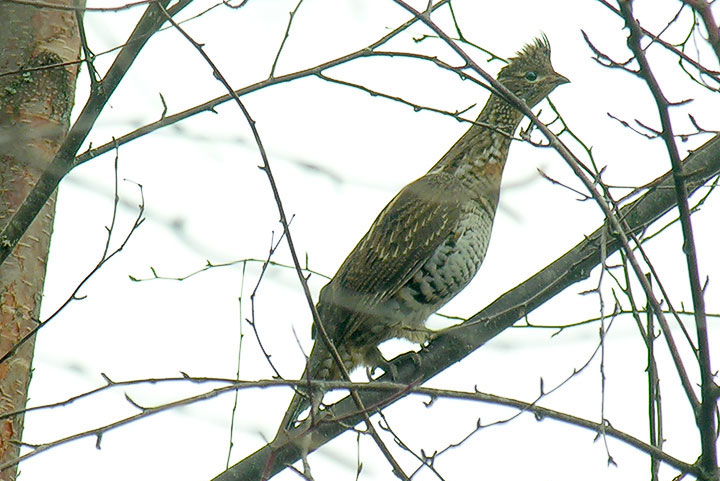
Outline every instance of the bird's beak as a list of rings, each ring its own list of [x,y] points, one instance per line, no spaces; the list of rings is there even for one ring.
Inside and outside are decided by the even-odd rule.
[[[570,80],[568,79],[564,76],[556,72],[554,72],[554,78],[555,76],[554,82],[555,86],[561,85],[566,83],[570,83]]]

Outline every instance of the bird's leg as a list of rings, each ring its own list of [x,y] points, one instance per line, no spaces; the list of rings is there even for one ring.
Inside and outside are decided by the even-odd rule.
[[[302,452],[303,474],[306,479],[310,480],[314,479],[312,476],[310,466],[307,457],[307,450],[303,450]]]
[[[312,393],[311,398],[311,406],[310,410],[308,414],[308,419],[310,419],[314,424],[319,414],[325,392],[323,389],[319,389]]]
[[[398,337],[402,337],[412,342],[425,346],[437,337],[439,331],[435,331],[423,326],[410,326],[412,327],[403,326],[401,332]]]

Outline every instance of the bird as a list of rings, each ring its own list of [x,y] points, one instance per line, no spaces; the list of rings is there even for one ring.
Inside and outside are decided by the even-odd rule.
[[[321,289],[316,309],[327,336],[337,350],[347,372],[362,366],[371,369],[388,365],[377,347],[388,339],[402,338],[421,344],[430,340],[434,333],[425,327],[426,319],[463,290],[476,274],[485,257],[499,200],[501,179],[513,135],[524,115],[497,93],[492,93],[475,122],[427,173],[404,187],[380,213],[364,236],[344,261],[331,281]],[[498,73],[497,80],[532,108],[568,79],[555,71],[551,63],[551,49],[547,37],[543,35],[526,45]],[[302,380],[341,380],[341,371],[314,324],[313,329],[314,345],[308,358]],[[281,423],[276,437],[293,429],[304,409],[318,410],[323,394],[318,388],[311,392],[300,383]]]

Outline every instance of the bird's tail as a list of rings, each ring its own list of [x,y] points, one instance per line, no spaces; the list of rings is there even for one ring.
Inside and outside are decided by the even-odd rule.
[[[311,395],[302,386],[297,386],[294,393],[291,401],[285,413],[276,436],[285,431],[289,431],[294,425],[303,411],[311,405],[309,399]],[[301,379],[306,381],[307,377],[307,367]]]
[[[276,439],[282,434],[291,430],[299,418],[303,411],[312,405],[312,409],[317,410],[324,393],[318,388],[314,386],[310,390],[307,385],[302,383],[296,387],[292,399],[285,413],[276,435]],[[328,377],[321,368],[328,356],[327,350],[319,346],[320,342],[316,341],[312,349],[302,376],[301,381],[307,382],[309,374],[311,380],[327,380]]]

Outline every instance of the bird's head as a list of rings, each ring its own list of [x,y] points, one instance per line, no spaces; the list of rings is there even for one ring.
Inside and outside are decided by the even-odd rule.
[[[508,64],[500,70],[497,80],[516,95],[524,100],[529,107],[533,107],[549,94],[556,86],[570,82],[567,78],[554,71],[551,62],[551,51],[548,39],[544,35],[527,45],[514,57],[510,59]]]

